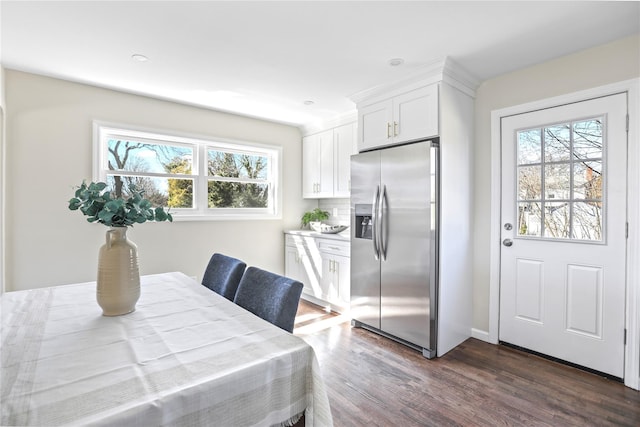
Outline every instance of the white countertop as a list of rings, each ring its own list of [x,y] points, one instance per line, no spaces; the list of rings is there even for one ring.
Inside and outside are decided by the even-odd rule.
[[[350,242],[350,228],[348,228],[340,233],[333,234],[329,233],[325,233],[317,232],[310,230],[287,230],[283,233],[287,234],[305,236],[317,238],[329,239]]]

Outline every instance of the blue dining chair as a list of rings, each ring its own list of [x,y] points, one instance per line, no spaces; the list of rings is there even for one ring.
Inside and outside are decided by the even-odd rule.
[[[301,282],[254,267],[248,267],[240,282],[234,301],[238,305],[277,326],[289,332],[293,331],[296,314],[303,286]]]
[[[214,253],[210,259],[202,279],[202,284],[213,291],[233,302],[237,289],[246,267],[246,263],[238,259],[217,253]]]

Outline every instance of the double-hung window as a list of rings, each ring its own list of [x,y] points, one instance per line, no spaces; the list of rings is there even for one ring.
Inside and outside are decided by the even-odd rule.
[[[222,139],[207,139],[132,129],[122,126],[114,126],[96,122],[94,126],[94,179],[106,182],[116,195],[126,197],[133,187],[144,190],[144,195],[156,206],[169,207],[176,220],[223,219],[272,219],[280,216],[281,207],[279,187],[281,154],[281,147]]]

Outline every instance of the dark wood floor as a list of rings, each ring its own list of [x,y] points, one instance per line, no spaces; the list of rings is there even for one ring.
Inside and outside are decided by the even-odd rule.
[[[416,351],[362,329],[352,328],[346,319],[325,312],[317,306],[301,301],[294,334],[301,336],[314,347],[322,370],[336,427],[367,426],[640,426],[640,393],[614,381],[510,348],[490,344],[471,338],[441,358],[428,360]]]

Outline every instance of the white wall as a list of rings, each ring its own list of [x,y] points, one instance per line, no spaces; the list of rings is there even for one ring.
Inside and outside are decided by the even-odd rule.
[[[106,226],[86,223],[86,216],[68,210],[67,202],[73,195],[74,187],[92,176],[92,119],[205,136],[244,140],[283,146],[283,220],[152,223],[137,225],[127,234],[138,246],[141,274],[178,271],[200,278],[212,253],[217,251],[241,258],[247,263],[279,273],[284,273],[284,229],[298,228],[301,214],[312,205],[301,198],[301,136],[299,130],[294,127],[133,95],[5,69],[6,87],[6,247],[6,290],[15,290],[95,280],[98,249],[103,244]]]
[[[475,206],[474,239],[474,328],[481,331],[489,331],[489,258],[491,241],[489,241],[490,223],[490,207],[491,111],[512,106],[640,77],[640,35],[635,35],[607,44],[511,73],[483,82],[476,92],[475,116],[476,130],[474,202]]]

